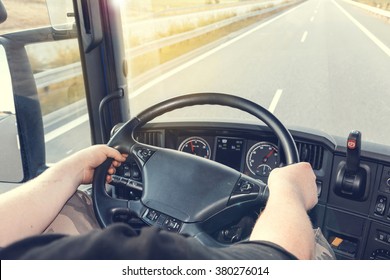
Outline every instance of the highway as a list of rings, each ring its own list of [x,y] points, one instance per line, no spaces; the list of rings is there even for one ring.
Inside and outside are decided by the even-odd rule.
[[[300,126],[326,131],[327,133],[346,137],[350,130],[355,129],[362,131],[364,141],[369,141],[388,144],[387,139],[390,134],[388,119],[390,115],[390,81],[389,77],[390,61],[390,23],[362,9],[341,0],[309,0],[283,13],[259,23],[192,54],[163,66],[159,69],[161,73],[141,84],[130,94],[131,114],[136,114],[150,105],[172,96],[196,92],[223,92],[248,98],[271,110],[282,122],[291,127]],[[77,116],[46,134],[47,162],[55,162],[79,149],[90,145],[89,127],[84,114],[79,112]],[[216,107],[201,106],[170,113],[163,119],[185,120],[190,119],[213,120],[217,119],[250,122],[255,120],[241,112]]]

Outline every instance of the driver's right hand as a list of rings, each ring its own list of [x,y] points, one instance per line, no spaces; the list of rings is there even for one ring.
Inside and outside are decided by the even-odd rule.
[[[310,164],[305,162],[294,164],[279,168],[274,169],[270,174],[268,181],[269,191],[270,189],[270,197],[275,195],[277,199],[290,200],[296,200],[301,203],[306,210],[312,209],[318,202],[316,181],[316,177]]]

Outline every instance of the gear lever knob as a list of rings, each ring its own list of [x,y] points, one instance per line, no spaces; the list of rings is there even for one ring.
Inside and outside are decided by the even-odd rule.
[[[361,142],[361,132],[357,131],[358,130],[354,130],[350,132],[350,133],[347,140],[347,148],[346,171],[348,173],[357,173],[359,170],[360,164]]]

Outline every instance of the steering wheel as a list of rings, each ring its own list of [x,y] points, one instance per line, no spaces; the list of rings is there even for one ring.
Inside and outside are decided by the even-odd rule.
[[[137,142],[134,138],[134,131],[151,120],[167,112],[180,108],[196,105],[219,105],[231,107],[247,112],[258,118],[271,128],[279,139],[285,154],[286,164],[292,164],[299,161],[299,157],[295,143],[290,133],[276,117],[258,104],[236,96],[218,93],[200,93],[186,95],[173,98],[152,106],[124,124],[111,138],[108,145],[134,158],[141,170],[143,181],[143,191],[140,200],[124,200],[111,197],[106,191],[105,183],[107,171],[112,162],[112,158],[107,160],[95,170],[94,174],[92,195],[94,208],[97,219],[102,228],[106,227],[115,221],[116,217],[126,215],[134,215],[140,218],[149,225],[155,225],[171,231],[188,234],[195,237],[206,245],[216,246],[221,245],[207,234],[226,224],[236,218],[255,205],[261,206],[265,204],[268,197],[268,187],[262,182],[254,179],[231,168],[213,161],[178,151],[148,145]]]

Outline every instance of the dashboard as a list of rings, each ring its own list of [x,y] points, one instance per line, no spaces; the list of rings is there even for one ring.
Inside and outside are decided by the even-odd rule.
[[[340,173],[347,160],[347,138],[333,137],[321,132],[289,128],[296,143],[301,161],[309,162],[315,171],[318,194],[318,204],[309,214],[314,227],[320,227],[334,250],[338,259],[390,259],[390,149],[386,146],[362,142],[359,166],[364,172],[364,183],[357,193],[347,190],[340,182]],[[137,141],[154,146],[177,150],[224,164],[253,178],[266,183],[270,172],[275,168],[283,165],[285,161],[283,151],[275,134],[267,126],[229,123],[160,123],[148,124],[136,132],[135,137]],[[245,232],[249,233],[261,209],[255,209],[234,224],[225,226],[210,235],[222,243],[232,243],[245,239]],[[135,162],[130,160],[116,171],[119,177],[125,177],[137,187],[129,189],[120,184],[114,184],[113,192],[115,196],[127,199],[139,199],[142,195],[142,176]],[[236,239],[238,231],[244,235]]]

